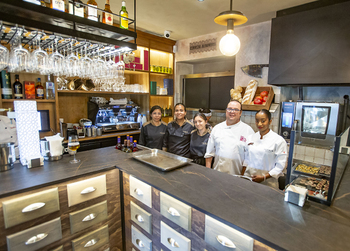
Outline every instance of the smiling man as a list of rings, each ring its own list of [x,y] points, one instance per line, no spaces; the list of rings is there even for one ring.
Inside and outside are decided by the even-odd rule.
[[[247,137],[255,132],[251,127],[240,120],[242,112],[242,106],[240,102],[234,99],[233,101],[229,102],[226,109],[226,121],[223,122],[215,126],[210,136],[207,147],[205,156],[206,160],[206,167],[210,168],[214,156],[215,157],[213,167],[216,170],[233,175],[239,175],[241,174],[244,157],[244,148]]]

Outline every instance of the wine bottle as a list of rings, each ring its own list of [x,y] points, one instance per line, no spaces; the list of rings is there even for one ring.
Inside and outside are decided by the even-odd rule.
[[[50,8],[64,12],[65,12],[65,4],[64,0],[51,0],[50,7]]]
[[[121,142],[121,138],[122,137],[118,136],[117,141],[116,149],[121,150],[122,150]]]
[[[128,29],[128,19],[125,18],[128,18],[128,13],[126,9],[126,5],[124,0],[122,2],[122,7],[119,13],[120,17],[120,28],[124,29]]]
[[[75,5],[73,10],[73,4],[74,6],[73,0],[69,0],[69,5],[68,10],[69,8],[69,14],[72,14],[73,16],[73,11],[75,16],[84,17],[84,7],[81,5],[79,4],[84,3],[80,0],[75,0]]]
[[[137,142],[135,139],[133,145],[133,150],[131,151],[135,152],[139,150],[137,147]]]
[[[38,78],[37,80],[37,84],[35,89],[36,93],[36,99],[44,99],[44,88],[41,84],[41,78]]]
[[[127,145],[127,141],[125,138],[124,142],[124,146],[123,144],[122,151],[125,152],[126,152]]]
[[[130,148],[132,152],[133,149],[133,136],[130,136],[130,140],[129,138],[130,144]]]
[[[95,0],[88,0],[88,2],[87,3],[89,7],[88,8],[87,15],[88,13],[88,19],[95,21],[98,21],[97,10],[98,5],[97,4]]]
[[[12,91],[11,87],[10,74],[9,74],[5,70],[1,71],[1,79],[0,77],[2,92],[2,99],[12,99]]]
[[[105,7],[104,11],[106,12],[103,12],[102,17],[102,23],[108,24],[109,25],[113,25],[113,16],[112,12],[110,8],[110,4],[109,2],[111,1],[107,0],[106,1]]]
[[[55,90],[54,83],[50,81],[50,75],[48,75],[48,81],[46,83],[46,99],[55,99]]]
[[[22,83],[19,82],[19,75],[15,75],[15,81],[13,85],[14,91],[14,98],[17,99],[23,99],[23,87]]]
[[[130,145],[130,140],[127,140],[127,147],[125,152],[127,153],[131,153],[132,151]]]

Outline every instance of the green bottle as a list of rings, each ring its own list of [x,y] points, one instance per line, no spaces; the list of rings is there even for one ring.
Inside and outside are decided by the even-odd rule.
[[[124,19],[127,18],[128,18],[128,13],[126,9],[126,5],[124,0],[122,2],[122,7],[119,13],[120,17],[120,28],[124,29],[128,29],[128,19]],[[124,17],[126,18],[121,18]]]

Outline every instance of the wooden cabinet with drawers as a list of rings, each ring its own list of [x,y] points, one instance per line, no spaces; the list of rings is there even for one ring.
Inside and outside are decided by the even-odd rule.
[[[55,184],[19,194],[0,199],[0,250],[77,250],[96,250],[103,251],[108,249],[112,251],[122,251],[122,232],[120,200],[119,170],[113,169],[111,170],[70,180],[62,183]],[[25,245],[25,242],[36,242],[33,244]],[[41,230],[42,226],[48,231]],[[21,245],[26,246],[24,249]]]

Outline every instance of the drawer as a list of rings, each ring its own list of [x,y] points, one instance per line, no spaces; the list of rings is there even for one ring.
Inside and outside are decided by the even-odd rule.
[[[152,208],[152,191],[151,186],[131,176],[130,176],[129,180],[130,190],[130,195],[135,198],[137,199],[149,207]]]
[[[3,207],[3,211],[4,217],[5,227],[8,228],[27,221],[34,219],[53,212],[60,210],[59,201],[58,188],[53,188],[44,191],[21,197],[6,201],[2,203]]]
[[[6,237],[8,250],[9,251],[13,250],[14,251],[18,250],[23,251],[30,251],[39,249],[61,239],[62,239],[61,221],[60,217],[50,221],[28,229]]]
[[[180,251],[178,250],[185,251],[190,251],[191,249],[191,240],[176,231],[162,221],[161,222],[161,243],[169,249],[173,251]]]
[[[49,250],[51,251],[63,251],[63,245],[60,246],[54,249]]]
[[[152,251],[152,241],[149,239],[132,225],[131,227],[132,241],[133,245],[135,245],[140,251],[144,251],[147,250]]]
[[[71,234],[75,233],[89,227],[102,221],[108,218],[107,200],[102,202],[75,212],[69,214],[70,224],[71,230]]]
[[[186,230],[191,231],[191,207],[180,201],[162,192],[160,194],[160,210],[161,214]]]
[[[205,241],[209,244],[215,248],[220,251],[233,250],[238,250],[253,251],[254,239],[228,226],[223,223],[218,221],[207,215],[205,217]]]
[[[72,245],[73,251],[80,251],[84,250],[88,251],[91,250],[95,250],[104,245],[108,243],[109,243],[109,236],[108,225],[106,225],[79,238],[75,239],[72,241]]]
[[[130,203],[131,219],[132,220],[147,232],[152,235],[152,214],[149,213],[131,201]]]
[[[92,199],[103,195],[106,194],[106,175],[102,175],[97,177],[96,177],[77,182],[73,183],[67,185],[68,203],[69,207]]]

